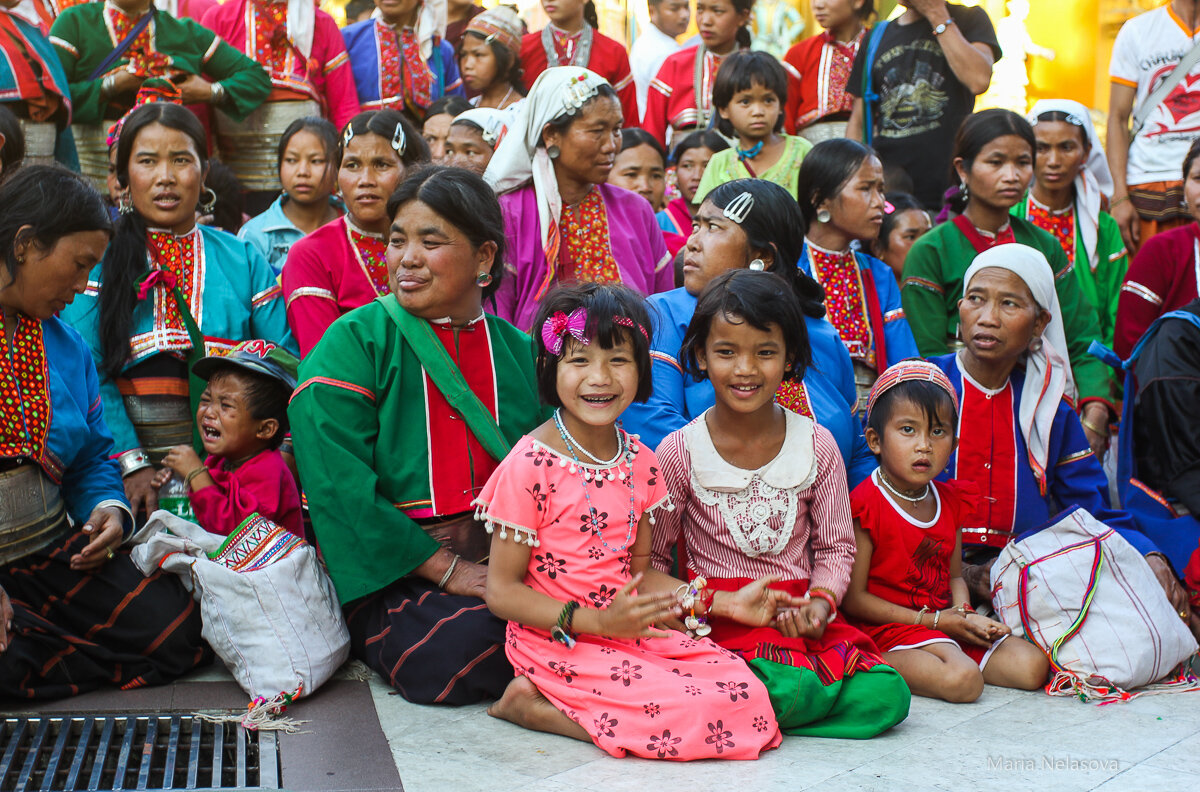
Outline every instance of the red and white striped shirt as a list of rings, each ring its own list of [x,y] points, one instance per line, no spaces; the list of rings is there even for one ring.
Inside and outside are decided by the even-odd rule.
[[[710,440],[704,415],[665,438],[657,450],[660,472],[677,508],[657,513],[653,533],[652,563],[658,570],[670,570],[672,549],[683,534],[690,571],[711,578],[754,578],[777,574],[785,580],[808,580],[810,587],[829,588],[840,600],[848,585],[855,549],[844,463],[830,432],[810,419],[788,411],[785,442],[774,460],[756,471],[743,470],[721,460]]]

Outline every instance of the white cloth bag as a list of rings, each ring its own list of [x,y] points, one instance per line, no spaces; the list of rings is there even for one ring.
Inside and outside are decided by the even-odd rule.
[[[1091,698],[1130,698],[1123,692],[1161,681],[1197,651],[1197,642],[1175,611],[1146,561],[1123,537],[1078,506],[1049,527],[1005,547],[991,570],[993,602],[999,616],[1018,636],[1027,637],[1049,655],[1056,675],[1047,692]]]
[[[255,515],[228,538],[213,534],[162,509],[153,513],[145,526],[133,537],[132,560],[147,576],[159,568],[179,575],[201,605],[202,634],[250,697],[271,699],[283,693],[295,698],[312,693],[333,675],[349,656],[349,635],[334,588],[310,544],[293,538],[275,523]]]

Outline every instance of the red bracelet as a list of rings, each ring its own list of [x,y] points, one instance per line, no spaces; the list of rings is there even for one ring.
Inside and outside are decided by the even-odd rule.
[[[823,588],[813,588],[808,591],[810,598],[815,596],[825,601],[830,606],[830,613],[829,617],[831,621],[837,615],[837,604],[836,599],[832,592]]]
[[[700,594],[699,601],[703,611],[702,615],[707,617],[711,615],[712,607],[716,591],[710,588],[704,588]]]

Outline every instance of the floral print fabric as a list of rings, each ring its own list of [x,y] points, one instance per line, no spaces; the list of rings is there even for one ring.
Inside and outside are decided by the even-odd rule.
[[[674,631],[666,638],[622,639],[580,634],[573,649],[552,640],[547,631],[509,622],[505,650],[518,675],[526,675],[547,699],[588,731],[596,745],[612,755],[681,760],[708,758],[752,759],[781,740],[765,687],[739,658],[706,639],[693,639]],[[511,540],[533,541],[525,584],[560,601],[574,600],[589,608],[606,609],[631,576],[631,545],[623,547],[628,528],[631,488],[618,475],[627,469],[624,462],[610,467],[578,465],[528,437],[519,442],[488,482],[478,500],[490,529]],[[668,505],[669,501],[652,451],[639,447],[632,466],[634,516]],[[600,521],[596,532],[583,493],[585,484]]]
[[[579,205],[563,208],[560,224],[561,238],[564,242],[565,260],[559,280],[565,283],[576,282],[621,283],[621,276],[609,243],[609,229],[607,215],[603,201],[598,190],[593,189]]]
[[[28,457],[38,461],[42,458],[48,432],[51,410],[46,357],[41,323],[35,320],[18,316],[16,329],[10,346],[0,321],[0,458]]]

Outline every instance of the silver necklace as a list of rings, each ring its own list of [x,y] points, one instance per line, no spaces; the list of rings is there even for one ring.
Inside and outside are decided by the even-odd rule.
[[[614,457],[608,460],[602,460],[592,454],[577,440],[573,436],[566,427],[561,417],[561,408],[556,408],[554,416],[555,424],[564,440],[596,464],[603,467],[608,467],[617,463],[625,452],[625,445],[619,429],[614,425],[618,448]]]
[[[921,495],[916,497],[909,496],[904,494],[895,487],[888,479],[882,468],[878,469],[880,481],[889,492],[896,497],[913,504],[919,503],[929,496],[930,484],[927,482]]]

